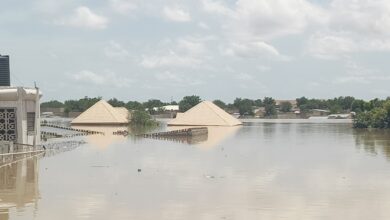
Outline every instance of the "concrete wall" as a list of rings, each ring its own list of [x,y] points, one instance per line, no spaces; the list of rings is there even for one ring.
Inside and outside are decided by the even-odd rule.
[[[38,113],[38,121],[34,122],[37,123],[37,134],[36,134],[32,132],[27,132],[27,112],[36,112],[36,108],[35,101],[31,100],[24,100],[21,98],[17,101],[0,101],[0,108],[16,108],[16,113],[17,139],[16,143],[27,144],[33,144],[34,137],[35,135],[37,143],[40,143],[40,118]]]

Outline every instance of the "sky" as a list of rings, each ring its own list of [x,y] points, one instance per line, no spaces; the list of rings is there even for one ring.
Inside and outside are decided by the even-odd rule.
[[[236,97],[257,99],[269,96],[279,99],[294,99],[298,97],[329,98],[349,95],[365,99],[390,97],[390,1],[386,0],[190,0],[21,0],[2,0],[0,10],[0,54],[10,55],[12,86],[33,86],[35,81],[44,93],[43,100],[62,100],[101,96],[106,99],[114,97],[126,101],[132,100],[143,101],[153,98],[165,101],[178,100],[187,95],[197,95],[206,100],[220,99],[231,103]]]

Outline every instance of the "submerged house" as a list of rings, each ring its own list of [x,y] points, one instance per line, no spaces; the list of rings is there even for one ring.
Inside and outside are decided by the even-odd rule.
[[[122,107],[114,107],[105,101],[101,100],[96,103],[88,109],[79,115],[79,116],[72,120],[71,124],[74,125],[123,125],[129,123],[129,112],[126,108]]]
[[[184,113],[178,113],[175,119],[168,122],[168,126],[233,126],[242,125],[242,122],[235,118],[213,103],[209,101],[204,101],[190,109]]]

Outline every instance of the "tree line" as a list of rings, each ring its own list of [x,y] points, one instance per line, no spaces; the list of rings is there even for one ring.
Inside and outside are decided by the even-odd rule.
[[[108,103],[114,107],[124,107],[129,110],[146,111],[151,114],[153,114],[161,110],[162,111],[161,107],[168,105],[179,105],[181,111],[183,112],[191,108],[202,101],[199,96],[191,95],[193,96],[185,96],[178,104],[176,101],[166,102],[156,99],[150,99],[146,102],[132,101],[125,102],[114,98],[108,100]],[[102,99],[102,97],[96,97],[92,98],[88,97],[86,97],[76,100],[67,100],[63,102],[53,100],[41,103],[41,108],[64,108],[64,113],[75,112],[83,112]]]
[[[370,128],[389,129],[390,127],[390,100],[389,98],[386,100],[378,100],[374,105],[370,105],[370,109],[362,112],[358,113],[354,119],[354,127],[357,128]]]
[[[256,109],[262,109],[265,117],[272,117],[280,113],[285,113],[297,110],[304,114],[316,109],[327,110],[330,114],[339,113],[346,113],[355,112],[357,116],[355,119],[356,123],[356,127],[383,127],[383,124],[379,125],[379,118],[383,118],[388,107],[385,103],[389,103],[390,97],[385,100],[375,99],[367,101],[361,99],[357,99],[351,96],[342,96],[331,99],[318,99],[302,97],[295,99],[296,106],[293,106],[291,101],[287,101],[276,104],[276,100],[271,97],[265,97],[261,99],[236,98],[232,103],[226,103],[218,99],[213,101],[216,105],[230,113],[238,112],[242,116],[254,116]],[[130,101],[126,102],[113,98],[107,101],[114,107],[125,107],[129,110],[145,111],[150,114],[155,114],[163,110],[162,107],[168,105],[179,105],[179,111],[184,112],[201,102],[202,100],[199,96],[194,95],[184,97],[178,102],[174,101],[166,102],[156,99],[150,99],[146,102]],[[92,98],[87,97],[77,100],[69,100],[62,102],[55,100],[45,102],[41,104],[42,108],[48,107],[53,108],[64,108],[66,113],[73,112],[83,112],[103,98],[99,97]],[[368,122],[370,118],[376,118],[372,124]]]

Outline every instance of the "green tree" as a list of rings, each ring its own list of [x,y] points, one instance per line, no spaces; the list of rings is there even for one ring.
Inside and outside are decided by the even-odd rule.
[[[309,100],[305,97],[300,97],[302,98],[297,98],[296,101],[297,101],[297,105],[302,113],[308,112],[309,109],[309,105],[308,104]]]
[[[347,97],[339,97],[338,99],[338,103],[344,111],[345,110],[351,110],[352,108],[353,103],[355,100],[355,98],[350,96],[345,96]]]
[[[254,115],[252,107],[254,103],[253,102],[252,100],[248,99],[236,98],[234,101],[233,105],[239,110],[239,113],[241,116],[246,115]]]
[[[154,108],[158,108],[163,106],[166,104],[161,101],[157,99],[152,99],[148,100],[149,101],[143,103],[143,106],[147,109],[150,114],[154,114],[156,112]]]
[[[151,115],[146,112],[147,111],[140,110],[136,110],[131,113],[130,124],[130,125],[135,126],[153,126],[159,124],[153,119],[152,119]]]
[[[289,102],[281,102],[280,105],[280,111],[283,112],[290,112],[292,109],[292,104]]]
[[[263,102],[265,109],[265,116],[269,117],[274,116],[278,113],[276,111],[276,107],[275,100],[273,98],[269,97],[265,97],[263,101]]]
[[[64,106],[65,104],[65,112],[69,113],[70,112],[74,111],[75,112],[82,112],[89,108],[96,103],[102,99],[102,97],[90,98],[86,96],[86,97],[83,98],[78,100],[69,100],[65,101]]]
[[[296,99],[297,103],[297,106],[300,107],[303,105],[306,105],[307,104],[309,100],[305,97],[300,97],[302,98],[298,98]]]
[[[179,110],[180,112],[184,112],[190,109],[201,102],[201,100],[199,96],[193,95],[191,96],[187,96],[183,97],[183,98],[179,103]]]
[[[335,104],[331,106],[329,110],[331,114],[334,114],[341,113],[342,109],[342,107],[340,105],[336,104]]]
[[[354,119],[354,128],[369,128],[370,126],[370,122],[372,117],[370,112],[359,112]]]
[[[357,113],[356,117],[354,119],[354,127],[357,128],[370,128],[389,129],[390,127],[390,101],[376,100],[372,101],[379,107],[376,107],[368,111]]]
[[[356,99],[352,104],[351,111],[358,113],[363,112],[367,110],[368,110],[366,106],[369,104],[363,100]]]
[[[63,103],[56,100],[52,100],[50,101],[41,103],[41,108],[61,108],[65,106]]]
[[[113,98],[109,100],[108,99],[108,103],[114,107],[125,107],[126,104],[122,101],[117,100],[119,99]]]
[[[263,107],[263,101],[261,99],[257,99],[255,100],[254,101],[254,106],[259,107]]]
[[[145,109],[143,105],[141,105],[143,104],[137,101],[130,101],[126,103],[125,107],[129,110],[143,110]]]
[[[222,109],[226,109],[227,107],[227,106],[223,101],[219,100],[214,100],[213,103]]]

